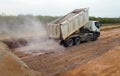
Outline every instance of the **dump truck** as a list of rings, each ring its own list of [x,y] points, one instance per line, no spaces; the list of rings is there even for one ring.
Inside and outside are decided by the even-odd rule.
[[[60,41],[58,42],[66,47],[69,47],[75,45],[79,45],[81,42],[86,41],[88,42],[94,40],[94,41],[97,40],[100,34],[100,23],[97,21],[89,21],[89,9],[87,8],[82,8],[74,10],[66,15],[55,20],[47,24],[47,29],[49,38],[52,38],[58,41]]]

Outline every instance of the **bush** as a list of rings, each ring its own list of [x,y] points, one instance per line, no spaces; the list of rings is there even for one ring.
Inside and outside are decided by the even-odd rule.
[[[105,18],[97,17],[99,18],[95,17],[90,17],[90,20],[95,20],[101,22],[99,23],[108,24],[120,24],[120,18]]]

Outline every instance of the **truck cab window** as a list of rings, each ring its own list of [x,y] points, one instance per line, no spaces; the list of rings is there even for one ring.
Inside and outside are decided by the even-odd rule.
[[[99,22],[95,22],[95,25],[99,30],[100,26]]]

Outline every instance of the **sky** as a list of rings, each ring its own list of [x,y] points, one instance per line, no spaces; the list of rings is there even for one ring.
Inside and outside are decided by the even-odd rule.
[[[6,13],[4,14],[9,15],[16,15],[23,14],[27,15],[25,14],[38,15],[42,15],[57,16],[61,16],[66,14],[70,12],[75,9],[84,8],[89,8],[89,14],[90,16],[101,17],[120,17],[120,0],[112,0],[114,1],[110,0],[0,0],[0,14]]]

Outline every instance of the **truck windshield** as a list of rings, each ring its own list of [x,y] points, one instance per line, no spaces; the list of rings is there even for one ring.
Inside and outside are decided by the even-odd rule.
[[[95,25],[99,30],[100,26],[99,22],[95,22]]]

